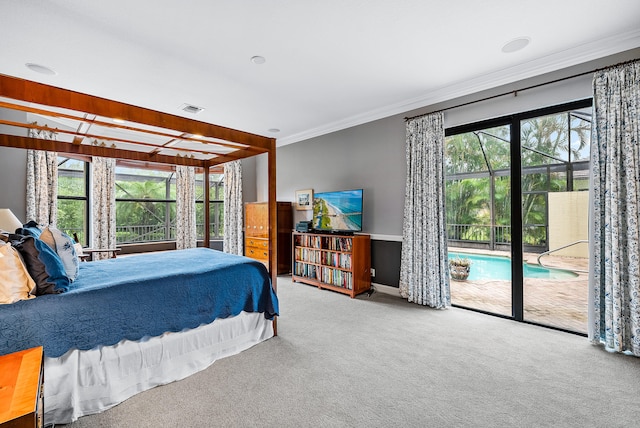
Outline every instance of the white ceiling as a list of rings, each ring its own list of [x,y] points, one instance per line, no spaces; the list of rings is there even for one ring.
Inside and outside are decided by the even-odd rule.
[[[640,0],[540,0],[524,2],[511,0],[395,0],[113,0],[100,2],[81,0],[0,0],[0,73],[18,77],[275,138],[282,145],[588,61],[640,46]],[[531,44],[521,51],[505,54],[500,50],[506,42],[522,36],[531,37]],[[41,64],[56,70],[56,75],[38,74],[25,67],[25,63]],[[206,108],[195,116],[179,109],[185,103]],[[263,65],[253,64],[249,59],[257,54],[267,59]]]

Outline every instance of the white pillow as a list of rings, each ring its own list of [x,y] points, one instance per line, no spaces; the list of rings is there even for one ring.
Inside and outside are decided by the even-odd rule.
[[[35,290],[35,282],[28,273],[26,268],[17,250],[10,245],[0,241],[0,304],[8,304],[23,300],[34,298],[30,293]]]
[[[65,233],[55,228],[49,226],[43,230],[42,235],[46,237],[50,234],[55,242],[55,247],[52,247],[61,259],[66,273],[70,281],[74,281],[77,277],[79,272],[79,263],[75,248],[73,239]],[[45,242],[50,245],[46,240]]]

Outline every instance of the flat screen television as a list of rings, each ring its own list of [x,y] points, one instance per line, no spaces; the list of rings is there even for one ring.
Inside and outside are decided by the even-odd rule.
[[[350,233],[362,231],[363,193],[362,189],[350,190],[338,191],[315,193],[313,203],[313,229],[319,231],[338,233]]]

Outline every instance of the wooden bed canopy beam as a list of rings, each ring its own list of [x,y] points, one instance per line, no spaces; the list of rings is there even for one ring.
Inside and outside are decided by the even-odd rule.
[[[92,156],[108,157],[122,159],[179,165],[199,167],[203,168],[203,161],[199,159],[172,156],[119,149],[107,146],[93,145],[80,145],[52,140],[46,140],[35,138],[10,135],[0,135],[0,146],[47,151]]]
[[[201,143],[205,142],[200,138],[194,137],[189,134],[184,133],[178,136],[164,132],[148,129],[143,129],[125,124],[126,123],[119,123],[96,120],[96,115],[91,115],[91,119],[88,118],[89,114],[85,113],[82,117],[55,111],[12,103],[0,100],[0,107],[27,113],[31,113],[56,118],[68,119],[81,122],[75,132],[66,131],[81,136],[86,135],[91,125],[95,124],[103,127],[120,129],[125,131],[138,132],[150,135],[169,138],[169,142],[177,139],[190,142]],[[218,146],[234,149],[250,148],[258,153],[265,152],[246,145],[215,140],[207,143]],[[87,129],[82,130],[83,124],[87,124]],[[109,137],[98,136],[95,138],[107,138]],[[55,131],[60,133],[60,130]]]
[[[111,137],[88,133],[84,130],[80,135],[78,130],[74,131],[58,129],[53,129],[47,126],[42,126],[35,123],[22,123],[13,121],[9,121],[0,119],[0,125],[6,125],[21,128],[52,132],[55,134],[64,134],[73,136],[72,144],[76,146],[80,146],[85,137],[98,142],[117,142],[134,144],[134,145],[152,149],[148,152],[140,152],[148,154],[151,157],[163,149],[170,148],[173,150],[187,155],[197,153],[215,157],[199,161],[203,162],[221,163],[219,161],[225,162],[259,154],[249,148],[237,150],[227,153],[212,151],[174,147],[163,145],[159,146],[155,144],[121,138]],[[121,149],[127,152],[131,152],[125,149]],[[179,155],[176,157],[185,157]],[[61,140],[59,143],[64,144]],[[137,150],[132,152],[137,153]],[[111,147],[116,149],[118,147]]]
[[[94,114],[99,116],[170,129],[241,144],[265,150],[269,150],[273,139],[259,135],[194,120],[174,115],[102,98],[5,75],[0,75],[0,96],[18,100]]]

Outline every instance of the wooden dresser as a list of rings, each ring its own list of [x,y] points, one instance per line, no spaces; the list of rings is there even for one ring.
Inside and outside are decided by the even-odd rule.
[[[268,235],[268,203],[264,202],[257,203],[245,203],[245,255],[260,261],[268,267],[269,244]],[[290,272],[291,266],[291,240],[293,224],[292,202],[277,202],[277,229],[278,235],[277,239],[278,243],[277,254],[278,259],[277,274],[286,274]]]
[[[43,374],[43,347],[39,347],[0,356],[0,428],[26,428],[43,427],[44,407]]]

